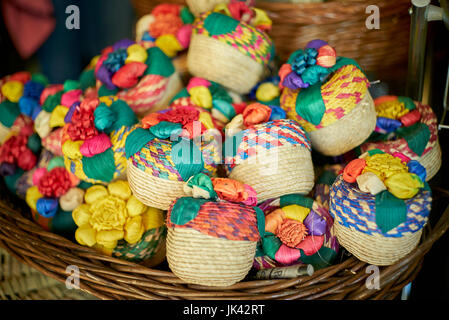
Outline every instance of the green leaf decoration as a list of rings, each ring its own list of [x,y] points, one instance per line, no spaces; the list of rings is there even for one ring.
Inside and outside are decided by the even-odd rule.
[[[128,159],[135,154],[141,150],[148,142],[152,141],[156,137],[152,134],[151,134],[149,130],[141,128],[136,128],[138,129],[133,130],[128,136],[125,143],[125,150],[126,158]]]
[[[183,22],[183,24],[191,24],[193,23],[195,18],[193,14],[191,12],[187,6],[183,6],[180,13],[180,16]]]
[[[277,251],[278,251],[282,244],[281,240],[274,234],[267,231],[262,239],[262,248],[266,255],[275,260],[275,256]]]
[[[232,103],[233,101],[232,97],[229,94],[222,86],[212,81],[210,81],[211,85],[209,88],[211,95],[213,100],[220,100],[228,102],[228,103]]]
[[[108,96],[112,95],[116,95],[118,91],[118,89],[114,89],[110,90],[104,85],[101,85],[101,86],[98,91],[98,97]]]
[[[170,217],[171,222],[176,225],[184,225],[196,218],[199,212],[200,208],[204,203],[208,202],[208,200],[202,199],[198,199],[190,197],[182,197],[184,198],[179,198],[173,206]]]
[[[147,59],[145,63],[148,66],[143,75],[159,75],[164,77],[168,77],[172,75],[175,71],[175,69],[171,59],[167,56],[165,54],[161,49],[155,46],[147,49],[147,53],[148,55]]]
[[[285,195],[280,197],[280,206],[283,207],[291,205],[297,205],[311,209],[312,209],[314,200],[310,198],[300,194],[292,194],[288,195]]]
[[[321,82],[311,86],[306,89],[299,91],[296,101],[296,111],[298,115],[308,122],[312,123],[314,125],[319,125],[323,117],[326,110],[321,94]]]
[[[160,139],[170,139],[170,137],[175,137],[177,138],[182,132],[182,124],[178,123],[174,123],[165,121],[162,121],[157,124],[151,127],[150,127],[149,131],[155,136]]]
[[[413,110],[417,107],[416,106],[414,102],[411,98],[402,96],[398,96],[398,101],[404,103],[405,108],[409,110]]]
[[[95,71],[94,69],[90,69],[82,72],[79,79],[80,85],[80,87],[84,92],[87,88],[91,87],[95,87],[96,83]]]
[[[175,165],[176,169],[184,180],[186,182],[189,178],[202,171],[204,167],[204,161],[201,150],[197,147],[193,140],[184,139],[180,139],[180,141],[172,144],[171,158]]]
[[[214,13],[209,14],[204,21],[204,26],[211,36],[226,34],[234,32],[239,23],[236,19],[216,12],[212,12]]]
[[[106,182],[110,182],[113,178],[115,171],[115,166],[114,153],[111,147],[104,152],[97,154],[92,157],[83,157],[82,160],[83,169],[85,173],[89,178]]]
[[[407,208],[404,200],[397,198],[393,195],[387,190],[386,190],[375,196],[376,219],[376,223],[379,228],[384,234],[406,221],[407,217]]]
[[[6,100],[1,103],[0,104],[0,120],[1,124],[8,128],[11,128],[14,123],[16,119],[20,114],[20,109],[18,104],[7,100]]]
[[[259,207],[255,206],[253,207],[256,213],[257,221],[257,225],[260,237],[263,238],[264,238],[265,234],[265,215],[264,213]]]
[[[305,264],[310,264],[314,267],[315,271],[329,266],[332,265],[332,264],[334,260],[337,255],[336,251],[330,248],[323,246],[316,252],[316,253],[310,256],[307,256],[301,248],[300,251],[301,255],[299,260]]]
[[[187,183],[187,187],[193,188],[194,186],[202,189],[208,192],[209,194],[209,199],[214,200],[218,197],[213,187],[213,185],[212,181],[210,177],[203,173],[199,173],[189,179]]]
[[[407,127],[401,127],[396,131],[396,135],[401,138],[405,139],[410,149],[419,156],[421,156],[425,149],[425,148],[429,141],[431,135],[429,127],[425,123],[418,122],[411,126]]]
[[[60,104],[61,103],[61,99],[63,92],[62,90],[52,95],[48,96],[45,101],[43,105],[42,104],[42,109],[48,112],[52,112],[56,106]]]

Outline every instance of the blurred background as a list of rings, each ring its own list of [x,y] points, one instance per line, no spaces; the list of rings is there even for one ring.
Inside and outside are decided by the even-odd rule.
[[[77,79],[90,60],[104,48],[123,38],[134,38],[134,29],[138,18],[149,13],[153,7],[164,1],[135,0],[0,0],[0,77],[22,70],[44,73],[52,83],[61,83],[68,79]],[[273,20],[272,34],[280,62],[287,58],[290,53],[314,38],[324,37],[335,47],[340,55],[356,59],[367,72],[371,81],[382,81],[373,89],[386,93],[404,96],[406,87],[410,30],[410,0],[379,0],[367,1],[355,0],[313,1],[295,0],[304,3],[297,11],[287,10],[282,1],[260,1],[260,7],[267,10]],[[444,93],[448,68],[449,46],[449,32],[441,20],[429,23],[426,48],[427,48],[423,102],[432,106],[439,120],[442,120]],[[445,234],[434,246],[426,257],[422,270],[412,286],[410,299],[449,299],[449,235]],[[445,163],[449,153],[449,129],[442,129],[439,133],[441,146],[443,150],[443,165],[438,175],[432,180],[431,185],[449,189],[449,167]],[[380,29],[368,30],[364,23],[368,15],[364,10],[370,3],[380,7]],[[66,19],[72,12],[65,12],[69,5],[77,5],[80,13],[80,29],[66,29]],[[437,221],[444,208],[434,208],[431,218],[432,225]],[[183,0],[165,1],[183,4]],[[433,0],[432,4],[439,5],[438,0]]]

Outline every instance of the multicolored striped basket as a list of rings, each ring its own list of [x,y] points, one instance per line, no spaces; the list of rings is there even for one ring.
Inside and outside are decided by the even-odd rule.
[[[369,139],[356,150],[360,153],[375,149],[379,149],[385,152],[392,154],[398,152],[403,154],[413,160],[417,160],[426,168],[427,176],[427,181],[434,177],[440,168],[442,163],[442,155],[440,145],[438,139],[438,125],[436,116],[431,107],[404,97],[390,96],[384,96],[373,100],[377,108],[383,104],[392,104],[390,108],[395,108],[393,104],[397,105],[398,110],[388,118],[382,117],[378,117],[376,130]]]
[[[280,85],[283,89],[281,97],[281,106],[287,113],[288,118],[297,120],[309,134],[313,148],[325,155],[332,156],[340,155],[356,147],[365,141],[375,128],[376,116],[373,101],[368,91],[369,82],[359,65],[354,60],[342,57],[337,57],[334,49],[321,40],[312,40],[305,51],[299,50],[292,54],[288,62],[282,66],[279,72],[281,79]],[[325,49],[322,59],[326,62],[321,62],[316,55],[322,48],[314,49],[314,42],[319,42]],[[334,60],[329,62],[325,59]]]
[[[310,141],[306,133],[295,120],[279,119],[255,125],[247,129],[241,131],[226,139],[224,146],[225,158],[225,167],[229,177],[252,186],[258,194],[259,202],[285,195],[295,193],[306,194],[313,189],[314,181],[314,172],[311,155],[311,146]]]
[[[264,217],[263,213],[259,208],[251,206],[257,203],[255,191],[232,179],[219,178],[217,182],[224,186],[224,193],[219,193],[215,180],[211,180],[205,176],[199,179],[196,175],[193,180],[201,181],[200,185],[192,184],[194,197],[197,189],[202,189],[200,198],[188,197],[183,197],[176,200],[171,205],[167,215],[168,234],[167,239],[167,259],[170,268],[176,276],[189,283],[210,286],[229,286],[245,278],[251,268],[261,230],[263,236]],[[231,199],[225,197],[233,191],[239,195],[240,199]],[[248,195],[247,190],[251,190],[253,198],[248,202]],[[243,194],[235,189],[230,191],[235,186],[242,190]],[[211,192],[215,195],[210,197]]]
[[[138,122],[137,117],[125,101],[119,99],[115,96],[104,96],[99,98],[86,98],[78,104],[72,105],[65,118],[66,124],[63,128],[62,139],[62,151],[67,170],[83,181],[90,183],[99,183],[106,184],[115,180],[125,178],[127,165],[125,154],[125,142],[133,126]]]
[[[72,214],[77,227],[75,235],[76,241],[82,245],[91,247],[110,256],[147,265],[156,265],[165,259],[165,248],[166,228],[164,222],[165,218],[162,211],[154,208],[148,207],[139,201],[132,193],[127,181],[115,181],[107,186],[95,185],[87,189],[84,198],[84,203],[75,208]]]
[[[319,178],[313,192],[314,199],[298,194],[291,194],[268,200],[258,205],[265,215],[265,236],[259,244],[253,266],[257,270],[309,264],[316,270],[332,265],[340,249],[334,229],[334,221],[329,212],[329,189],[337,175],[331,170],[326,170]],[[299,230],[305,231],[304,235],[300,238]],[[293,224],[291,220],[298,221]],[[298,242],[293,244],[292,240]],[[287,224],[282,228],[283,223]],[[305,228],[298,228],[298,225]]]
[[[335,221],[335,230],[339,243],[360,260],[371,264],[383,266],[393,264],[411,252],[419,243],[423,229],[427,222],[431,207],[432,200],[431,191],[424,179],[419,178],[422,188],[416,187],[416,194],[410,198],[399,198],[395,195],[387,182],[390,179],[396,180],[395,184],[396,192],[411,191],[405,184],[403,176],[395,177],[395,170],[401,171],[400,167],[406,165],[392,164],[385,166],[380,165],[381,170],[376,169],[363,173],[350,163],[345,169],[352,166],[352,171],[357,171],[357,184],[345,181],[351,177],[351,172],[344,172],[339,175],[330,190],[330,213]],[[362,180],[358,179],[367,174],[382,175],[384,169],[391,170],[385,181],[388,190],[381,188],[375,193],[360,191]],[[365,178],[366,189],[374,189],[374,183],[368,183]],[[412,182],[417,183],[418,179],[412,178]],[[351,181],[356,179],[354,174]],[[364,159],[360,158],[355,161]]]
[[[188,69],[192,75],[216,82],[240,94],[248,93],[264,76],[266,67],[274,57],[274,48],[270,38],[265,32],[254,27],[245,22],[241,22],[220,12],[204,12],[195,21],[187,59]]]
[[[182,82],[171,61],[158,47],[154,46],[149,48],[145,48],[144,44],[134,42],[128,39],[123,39],[111,46],[104,49],[96,64],[95,71],[97,82],[98,96],[116,95],[127,103],[137,115],[142,116],[166,107],[171,98],[182,88]]]
[[[218,164],[221,160],[221,134],[216,130],[204,131],[210,124],[212,120],[209,112],[190,107],[181,106],[150,114],[142,120],[142,124],[135,127],[127,139],[125,148],[128,167],[127,177],[131,188],[136,197],[146,205],[164,210],[168,209],[170,205],[176,198],[186,196],[183,188],[184,184],[189,178],[197,173],[202,172],[213,177],[216,173]]]

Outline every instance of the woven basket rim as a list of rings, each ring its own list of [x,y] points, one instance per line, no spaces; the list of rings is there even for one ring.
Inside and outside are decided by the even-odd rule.
[[[217,287],[211,291],[202,286],[188,285],[188,287],[181,287],[186,284],[168,271],[154,269],[101,254],[91,248],[81,246],[55,234],[45,231],[33,221],[28,220],[20,210],[14,209],[3,201],[0,204],[0,245],[20,261],[61,282],[65,282],[65,268],[70,264],[78,263],[82,269],[80,289],[102,299],[153,299],[192,298],[247,299],[300,298],[318,298],[328,295],[335,298],[364,299],[374,297],[376,292],[364,290],[364,286],[348,286],[348,292],[338,292],[346,287],[340,283],[327,284],[317,293],[316,286],[328,277],[341,273],[346,274],[346,279],[352,283],[354,277],[359,281],[366,276],[363,268],[366,264],[352,257],[330,267],[318,270],[314,275],[285,280],[271,280],[243,281],[229,287]],[[424,256],[449,227],[449,206],[431,233],[416,249],[393,265],[382,269],[381,273],[386,282],[385,287],[378,294],[390,296],[392,288],[396,294],[419,272]],[[445,197],[449,197],[449,190],[435,189]],[[20,239],[25,239],[32,242],[33,246]],[[137,280],[142,286],[135,285]],[[97,260],[94,264],[91,259]],[[350,275],[345,272],[350,271]]]

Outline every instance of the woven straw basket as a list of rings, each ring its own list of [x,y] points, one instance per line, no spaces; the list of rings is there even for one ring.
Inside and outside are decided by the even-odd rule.
[[[410,16],[408,12],[410,1],[406,0],[391,1],[387,0],[377,0],[376,4],[381,12],[380,19],[380,29],[373,30],[367,29],[365,23],[368,16],[366,12],[367,4],[365,0],[333,0],[319,3],[303,3],[299,4],[291,3],[257,1],[256,7],[265,10],[274,23],[270,35],[273,39],[276,51],[282,61],[286,61],[291,53],[299,48],[303,48],[312,39],[325,39],[332,46],[338,49],[338,55],[348,57],[358,61],[365,71],[373,74],[384,81],[397,81],[404,86],[407,70],[410,24]],[[139,17],[149,13],[153,7],[167,1],[159,0],[154,1],[142,0],[131,0]],[[172,3],[185,4],[185,0],[173,0]],[[390,53],[394,47],[394,54]],[[189,2],[198,2],[193,0]]]
[[[204,21],[208,17],[208,13],[200,14],[201,20],[195,22],[187,58],[187,64],[189,72],[194,76],[204,78],[218,83],[238,93],[243,94],[249,93],[250,91],[263,77],[265,68],[268,63],[271,52],[271,41],[266,34],[243,22],[239,23],[237,28],[241,28],[241,35],[235,35],[229,40],[223,35],[213,36],[208,34]],[[254,36],[248,40],[246,34],[250,32]],[[251,49],[251,55],[248,54]],[[232,41],[232,45],[228,43]]]
[[[326,155],[339,155],[344,153],[352,148],[351,146],[359,146],[375,128],[375,111],[373,101],[368,91],[365,96],[352,111],[335,123],[327,127],[315,131],[309,132],[313,147],[318,151]]]
[[[282,195],[296,193],[307,194],[312,188],[314,184],[314,174],[309,142],[302,128],[294,120],[275,120],[262,124],[256,125],[239,133],[242,137],[242,142],[236,145],[237,153],[231,159],[227,158],[226,168],[230,178],[240,181],[253,187],[257,193],[259,202],[278,197]],[[277,144],[279,138],[282,142]]]
[[[405,201],[407,208],[407,220],[403,223],[384,234],[380,231],[375,222],[375,196],[360,191],[343,180],[341,174],[332,185],[330,196],[330,212],[335,220],[335,230],[340,244],[359,259],[368,263],[376,265],[391,265],[412,251],[418,244],[429,215],[432,201],[431,192],[423,190],[414,197]]]
[[[287,112],[287,117],[298,121],[309,134],[314,149],[327,156],[338,156],[360,145],[368,138],[375,128],[376,124],[376,112],[373,101],[367,88],[367,79],[361,70],[356,66],[351,63],[338,67],[328,78],[320,86],[320,95],[314,95],[314,90],[309,88],[295,90],[285,87],[280,97],[281,107]],[[313,99],[313,103],[322,103],[324,110],[322,117],[317,123],[312,124],[310,118],[304,118],[299,114],[298,106],[307,99]],[[308,104],[302,103],[302,109],[309,108]],[[316,112],[311,110],[307,113]]]
[[[175,199],[186,195],[183,189],[185,183],[177,171],[173,162],[171,154],[171,143],[163,140],[156,139],[149,142],[143,147],[141,151],[129,158],[127,164],[127,175],[131,190],[136,197],[142,202],[148,206],[164,210],[168,209],[170,205]],[[206,165],[205,170],[209,170],[209,174],[213,174],[217,168],[215,164]],[[152,155],[153,150],[158,150],[158,156],[157,158]],[[205,149],[211,147],[206,147],[201,150],[205,156]],[[216,151],[211,152],[216,153]]]
[[[80,290],[71,290],[66,288],[65,284],[47,276],[28,266],[19,262],[19,261],[7,253],[4,249],[0,248],[0,268],[1,272],[0,277],[0,300],[43,300],[47,299],[60,300],[91,300],[96,298]]]
[[[117,97],[126,101],[138,116],[143,116],[151,112],[155,112],[165,108],[176,93],[182,89],[183,85],[179,74],[176,72],[169,77],[167,79],[157,75],[148,75],[143,77],[140,81],[138,85],[133,88],[126,91],[122,91],[118,93]]]
[[[81,246],[60,236],[47,232],[31,220],[26,206],[8,193],[1,183],[2,197],[0,204],[0,245],[21,262],[64,284],[67,276],[66,269],[69,265],[77,265],[80,269],[80,289],[102,299],[253,299],[393,299],[399,295],[403,287],[416,277],[422,265],[424,256],[449,227],[449,207],[444,213],[430,234],[426,233],[422,243],[418,247],[396,263],[387,267],[380,267],[380,290],[368,290],[364,284],[368,275],[365,268],[370,266],[354,257],[338,261],[332,266],[316,271],[312,276],[302,276],[291,279],[263,280],[246,280],[228,287],[216,287],[212,291],[210,287],[189,284],[164,268],[152,268],[104,255],[91,248]],[[434,200],[439,201],[440,196],[449,197],[449,191],[434,190],[436,196]]]
[[[185,1],[192,13],[196,16],[203,12],[212,10],[217,4],[230,2],[228,1],[230,0],[187,0]]]
[[[430,138],[424,150],[423,154],[419,156],[409,148],[406,140],[402,138],[390,141],[368,142],[360,146],[361,153],[374,149],[378,149],[391,154],[398,152],[403,154],[414,160],[419,161],[425,168],[427,173],[426,180],[428,181],[434,177],[441,167],[442,161],[442,156],[441,149],[438,138],[438,125],[436,116],[430,106],[415,102],[416,108],[420,111],[421,115],[420,122],[425,124],[429,127],[430,133]]]
[[[0,246],[20,261],[63,284],[67,278],[66,267],[74,264],[80,267],[80,289],[102,299],[258,299],[394,299],[399,295],[404,286],[414,280],[419,272],[426,254],[432,246],[449,228],[449,207],[432,230],[423,233],[422,241],[418,247],[392,265],[380,268],[380,290],[370,290],[366,288],[365,281],[369,275],[365,269],[370,265],[352,256],[339,260],[333,265],[317,271],[312,276],[302,276],[290,279],[262,280],[245,279],[231,286],[212,288],[205,286],[189,284],[162,266],[153,268],[104,255],[91,248],[81,246],[64,238],[44,230],[31,220],[28,207],[7,192],[5,186],[0,183]],[[409,32],[410,19],[407,10],[410,4],[408,0],[393,1],[384,0],[376,1],[381,13],[381,30],[367,30],[365,26],[366,12],[366,1],[333,1],[322,3],[302,4],[258,2],[258,6],[267,11],[273,20],[273,36],[278,53],[284,61],[292,51],[302,47],[311,39],[328,39],[332,46],[340,48],[339,54],[355,59],[368,71],[388,71],[383,79],[388,82],[387,75],[402,81],[407,59]],[[139,15],[147,14],[156,5],[165,1],[133,0]],[[449,191],[434,189],[434,201],[441,201],[441,197],[449,197]],[[391,54],[391,47],[396,53]],[[176,0],[178,4],[184,0]]]
[[[167,239],[167,260],[171,270],[180,278],[190,283],[208,286],[229,286],[243,279],[251,268],[256,250],[259,234],[255,209],[246,205],[224,201],[215,202],[209,201],[202,203],[195,218],[181,225],[173,223],[171,219],[175,212],[176,203],[181,200],[188,202],[196,200],[192,198],[179,199],[173,203],[167,215],[168,234]]]

